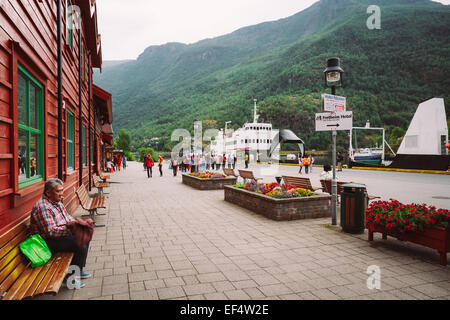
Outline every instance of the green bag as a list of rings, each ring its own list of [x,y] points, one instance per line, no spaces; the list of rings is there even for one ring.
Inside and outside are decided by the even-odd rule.
[[[38,234],[34,235],[29,237],[29,238],[19,245],[20,250],[25,256],[30,259],[32,268],[38,267],[43,265],[49,261],[51,257],[51,253],[46,243],[42,237]]]

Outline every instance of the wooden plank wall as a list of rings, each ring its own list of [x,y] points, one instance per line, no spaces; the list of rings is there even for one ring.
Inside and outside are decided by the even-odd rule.
[[[17,62],[26,68],[44,87],[44,105],[45,179],[57,176],[58,139],[57,106],[57,26],[56,18],[57,12],[56,0],[48,0],[40,2],[36,0],[1,0],[0,5],[0,234],[29,214],[33,205],[41,195],[43,190],[43,182],[23,189],[18,189],[18,163],[13,159],[18,159],[17,98]],[[78,188],[79,166],[79,151],[78,146],[80,142],[78,88],[78,31],[72,30],[72,49],[66,43],[66,31],[63,27],[63,97],[66,108],[74,114],[75,139],[74,144],[75,171],[68,172],[66,165],[66,131],[65,127],[66,109],[63,113],[63,150],[65,193],[64,202],[70,213],[79,205],[72,188]],[[82,122],[88,129],[89,117],[91,117],[91,129],[93,133],[93,112],[89,115],[89,102],[88,77],[87,58],[87,48],[83,30],[82,34],[83,52],[86,52],[85,67],[85,80],[82,85]],[[88,183],[88,165],[83,170],[83,181]],[[63,3],[63,24],[65,24],[66,10],[65,0]],[[87,156],[89,160],[89,142],[87,129]],[[100,132],[96,131],[96,143],[100,138]]]

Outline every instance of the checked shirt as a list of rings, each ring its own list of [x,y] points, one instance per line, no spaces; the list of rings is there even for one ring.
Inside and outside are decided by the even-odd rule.
[[[44,194],[41,199],[36,203],[32,210],[30,222],[32,234],[40,234],[44,239],[49,238],[56,238],[66,236],[70,234],[67,223],[71,221],[75,221],[75,219],[68,214],[62,202],[54,203],[48,199]]]

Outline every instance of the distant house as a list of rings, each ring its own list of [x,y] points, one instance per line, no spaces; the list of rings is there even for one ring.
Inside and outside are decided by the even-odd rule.
[[[98,32],[95,0],[77,0],[23,1],[7,0],[2,2],[0,12],[0,235],[20,221],[29,216],[32,206],[42,194],[44,183],[48,178],[59,177],[65,182],[64,202],[69,212],[78,207],[78,201],[73,190],[82,183],[88,186],[92,179],[91,173],[99,170],[101,161],[101,148],[104,141],[102,131],[103,125],[112,123],[111,95],[99,88],[92,91],[92,68],[102,68],[101,38]],[[58,3],[61,5],[61,55],[58,55]],[[59,77],[58,66],[61,66],[62,77]],[[60,91],[58,79],[62,79]]]

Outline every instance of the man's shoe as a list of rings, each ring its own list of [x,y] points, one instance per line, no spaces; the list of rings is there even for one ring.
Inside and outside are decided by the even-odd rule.
[[[87,279],[92,277],[92,274],[82,271],[80,275],[80,278],[83,279]]]
[[[72,290],[75,289],[80,289],[86,286],[85,285],[85,284],[79,280],[74,280],[76,279],[70,281],[66,281],[65,283],[67,288]]]

